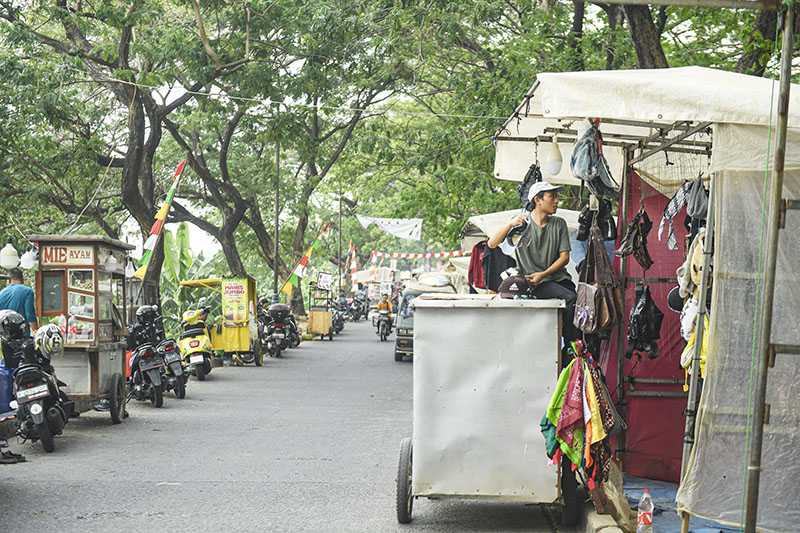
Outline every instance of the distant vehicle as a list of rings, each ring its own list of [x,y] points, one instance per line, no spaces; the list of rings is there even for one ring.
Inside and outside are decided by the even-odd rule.
[[[443,274],[425,274],[418,280],[413,280],[406,282],[401,298],[395,323],[396,327],[396,342],[394,354],[395,361],[402,361],[404,357],[413,357],[413,346],[414,312],[412,304],[415,298],[424,293],[449,293],[453,294],[457,292],[447,276]]]

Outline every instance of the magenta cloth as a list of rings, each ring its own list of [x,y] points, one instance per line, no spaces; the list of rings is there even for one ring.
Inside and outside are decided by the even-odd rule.
[[[556,433],[565,443],[571,447],[573,446],[573,436],[576,426],[583,427],[583,366],[582,361],[576,360],[572,366],[564,401],[556,429]]]
[[[633,396],[627,395],[623,415],[630,427],[626,433],[625,450],[622,455],[625,473],[639,477],[674,482],[679,482],[686,397],[664,398]],[[680,392],[684,376],[680,363],[680,355],[685,345],[680,333],[680,316],[667,307],[668,290],[677,285],[676,270],[682,264],[686,232],[683,223],[686,213],[684,207],[674,219],[675,234],[679,244],[678,250],[668,250],[666,239],[659,241],[655,230],[648,235],[648,248],[655,264],[646,272],[646,277],[669,277],[671,281],[664,283],[649,283],[651,294],[656,304],[664,313],[660,338],[658,345],[659,355],[655,360],[646,357],[624,360],[623,373],[625,377],[679,379],[681,384],[667,385],[635,384],[637,390]],[[651,187],[635,173],[630,173],[627,190],[627,221],[617,224],[623,229],[643,204],[652,221],[660,220],[669,199]],[[617,341],[615,333],[608,351],[601,358],[601,366],[613,397],[617,398],[617,378],[616,367]],[[630,283],[625,287],[624,316],[626,330],[632,306],[635,301],[635,283]],[[637,262],[629,258],[627,277],[635,279],[645,275]],[[619,273],[619,258],[614,263],[615,271]]]

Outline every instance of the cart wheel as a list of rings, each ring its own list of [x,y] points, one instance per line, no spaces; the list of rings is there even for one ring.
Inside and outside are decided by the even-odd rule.
[[[124,415],[124,408],[126,395],[125,390],[125,382],[120,374],[117,373],[112,376],[112,384],[111,388],[112,392],[110,398],[110,416],[113,424],[118,424],[122,422]]]
[[[397,351],[395,348],[394,357],[395,362],[401,362],[403,359],[403,354]]]
[[[185,399],[186,395],[186,374],[177,377],[174,391],[177,398],[180,399]]]
[[[55,443],[53,434],[51,432],[46,420],[38,425],[37,424],[36,429],[39,439],[42,444],[44,450],[48,453],[52,453],[55,449]]]
[[[332,328],[329,332],[328,337],[329,337],[329,341],[332,341],[334,336],[334,334]]]
[[[401,448],[396,483],[396,507],[397,519],[399,523],[404,524],[410,523],[412,519],[413,504],[412,485],[412,447],[411,438],[404,438],[401,442]]]
[[[161,387],[157,387],[153,386],[151,393],[151,402],[154,407],[159,408],[163,407],[163,391]]]

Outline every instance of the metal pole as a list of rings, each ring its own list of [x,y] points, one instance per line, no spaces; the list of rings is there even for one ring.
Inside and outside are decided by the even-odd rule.
[[[699,388],[701,349],[705,333],[705,318],[708,312],[706,304],[708,288],[708,279],[713,252],[714,218],[714,181],[713,177],[709,189],[708,214],[706,228],[706,234],[703,248],[704,260],[699,295],[695,342],[691,367],[691,377],[686,415],[680,479],[683,479],[694,442],[696,415],[700,392]]]
[[[341,176],[339,176],[339,202],[338,225],[338,254],[337,258],[338,270],[338,293],[342,294],[342,183]]]
[[[766,256],[764,263],[764,280],[761,307],[762,314],[757,335],[760,358],[758,368],[750,444],[750,455],[746,490],[745,533],[755,533],[757,521],[766,394],[769,351],[770,344],[776,267],[778,247],[780,207],[783,183],[789,100],[790,93],[792,57],[794,34],[794,5],[790,2],[787,6],[783,19],[783,31],[778,112],[777,141],[774,154],[772,178],[770,182],[767,224]]]
[[[275,178],[274,225],[274,243],[273,266],[274,275],[273,276],[273,297],[278,296],[279,258],[279,211],[280,189],[280,142],[276,139],[275,152]]]
[[[616,352],[617,360],[616,372],[617,376],[617,402],[620,412],[624,414],[624,363],[625,335],[624,320],[621,320],[617,327],[617,348]],[[628,205],[628,200],[630,185],[630,172],[632,168],[628,165],[632,155],[631,150],[626,149],[624,155],[624,171],[622,182],[620,213],[618,228],[623,228],[627,225]],[[620,260],[620,282],[624,292],[627,286],[627,256],[622,256]],[[617,436],[617,455],[623,465],[623,456],[626,445],[625,430]]]

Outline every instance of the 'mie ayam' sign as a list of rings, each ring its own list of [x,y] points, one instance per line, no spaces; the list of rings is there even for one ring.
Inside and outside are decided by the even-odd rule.
[[[92,265],[94,262],[94,248],[89,246],[44,245],[41,251],[41,265],[46,266],[73,265]]]

